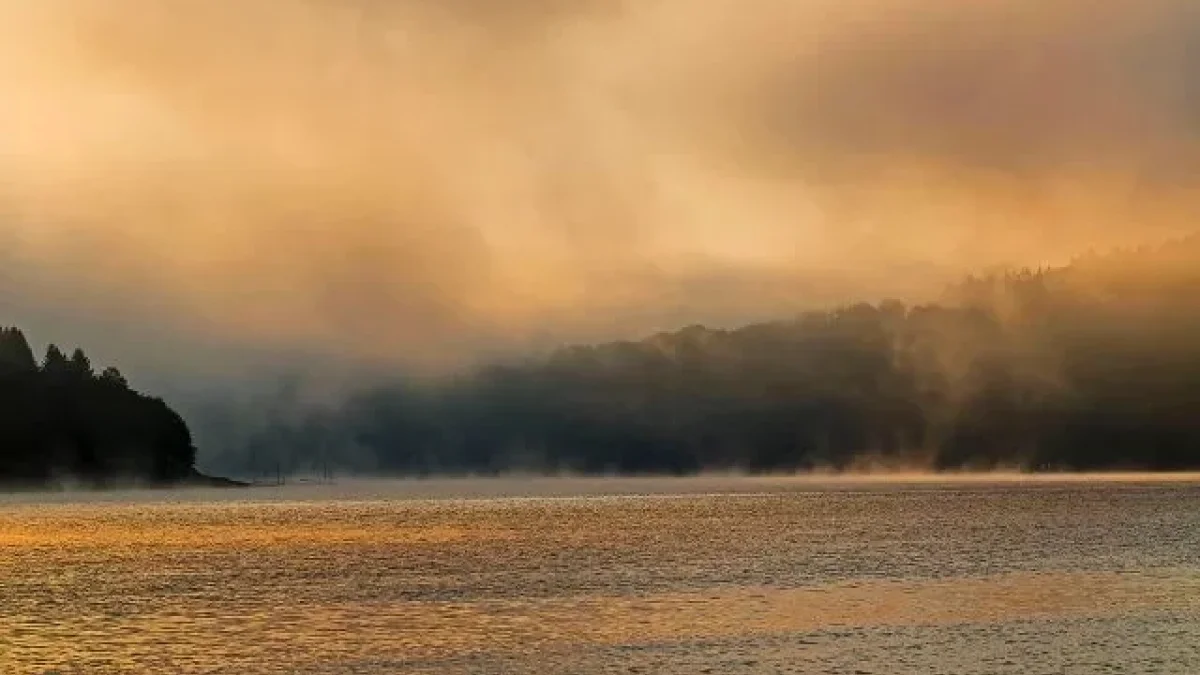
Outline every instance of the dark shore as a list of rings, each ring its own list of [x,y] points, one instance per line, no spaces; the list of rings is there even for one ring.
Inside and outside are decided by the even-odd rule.
[[[204,487],[227,488],[244,488],[251,487],[250,483],[235,480],[223,477],[206,475],[198,471],[193,470],[190,476],[177,483],[165,485],[165,487]]]

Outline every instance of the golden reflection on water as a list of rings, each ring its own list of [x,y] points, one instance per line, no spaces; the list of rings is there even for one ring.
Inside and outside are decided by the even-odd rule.
[[[930,663],[957,664],[952,672],[1027,672],[1032,663],[1006,657],[974,671],[976,654],[937,633],[990,625],[980,647],[1000,655],[1014,641],[1062,640],[1102,629],[1130,636],[1127,645],[1102,636],[1054,652],[1071,663],[1166,658],[1158,672],[1188,672],[1200,632],[1200,487],[1087,487],[1031,492],[1023,488],[745,495],[736,499],[702,497],[444,502],[358,501],[249,503],[22,505],[0,510],[0,646],[0,673],[51,672],[313,673],[470,672],[544,672],[550,659],[575,664],[559,672],[630,672],[614,664],[662,672],[693,672],[713,659],[704,649],[743,654],[714,672],[784,672],[764,656],[818,670],[840,662],[860,664],[864,672],[927,672]],[[901,638],[911,661],[904,665],[887,656]],[[846,644],[819,637],[847,629],[855,634]]]
[[[144,513],[118,518],[93,518],[76,513],[67,512],[50,518],[41,517],[12,522],[0,516],[0,547],[29,548],[61,548],[84,547],[115,549],[133,547],[163,548],[170,547],[191,549],[241,547],[337,546],[359,543],[436,544],[468,539],[503,538],[512,534],[501,530],[443,526],[406,526],[395,524],[383,529],[363,524],[312,522],[296,523],[284,522],[240,521],[236,513],[230,514],[231,522],[174,522],[171,513],[151,516],[151,521]]]

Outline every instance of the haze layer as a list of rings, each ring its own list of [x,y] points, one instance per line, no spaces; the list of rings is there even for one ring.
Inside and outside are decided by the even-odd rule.
[[[45,340],[65,336],[94,345],[98,358],[153,372],[228,360],[229,349],[302,350],[358,360],[437,368],[494,353],[571,339],[606,339],[697,321],[738,322],[856,298],[920,297],[967,268],[1060,261],[1087,248],[1154,240],[1189,228],[1197,164],[1200,10],[1188,0],[1022,0],[594,1],[352,0],[0,0],[0,226],[4,312]]]

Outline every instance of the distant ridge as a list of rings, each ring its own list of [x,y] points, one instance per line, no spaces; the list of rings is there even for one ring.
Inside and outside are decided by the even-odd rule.
[[[402,380],[360,392],[335,409],[292,416],[253,437],[254,455],[275,465],[312,462],[334,450],[344,469],[409,475],[524,471],[602,473],[688,473],[706,470],[788,471],[881,469],[1066,471],[1177,470],[1200,468],[1200,235],[1156,246],[1083,255],[1063,267],[1015,270],[968,278],[948,288],[939,303],[910,306],[898,301],[854,304],[730,330],[693,326],[640,340],[564,347],[542,358],[491,366],[435,386]]]

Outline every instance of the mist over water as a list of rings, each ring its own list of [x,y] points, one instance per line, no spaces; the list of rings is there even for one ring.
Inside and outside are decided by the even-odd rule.
[[[1135,472],[1065,473],[882,471],[863,471],[834,473],[806,472],[797,474],[751,475],[734,472],[711,472],[685,477],[637,476],[579,476],[511,473],[503,476],[474,477],[391,478],[344,476],[322,483],[317,477],[293,477],[286,485],[259,484],[248,490],[230,490],[226,488],[154,488],[150,486],[127,486],[103,490],[66,485],[54,490],[41,489],[0,493],[0,504],[41,506],[99,504],[159,505],[216,502],[252,503],[391,502],[633,498],[651,497],[680,498],[759,497],[770,494],[943,490],[1069,489],[1090,484],[1138,489],[1200,483],[1200,472],[1142,473]]]

